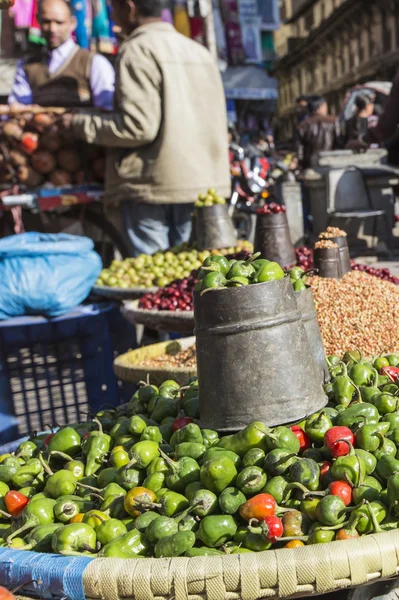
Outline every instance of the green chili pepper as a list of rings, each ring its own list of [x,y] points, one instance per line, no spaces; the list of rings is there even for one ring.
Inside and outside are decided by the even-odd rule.
[[[103,546],[124,536],[127,532],[126,526],[118,519],[110,518],[112,519],[102,522],[96,531],[97,538],[100,543]]]
[[[267,482],[262,492],[267,493],[273,496],[278,504],[282,503],[285,497],[285,492],[288,485],[288,481],[284,477],[280,476],[275,476]]]
[[[244,456],[242,460],[242,466],[245,467],[255,466],[262,467],[264,463],[265,455],[265,451],[260,448],[254,448],[249,450]]]
[[[129,453],[130,459],[129,467],[133,466],[137,469],[146,469],[150,465],[153,460],[159,456],[159,446],[156,442],[152,441],[141,441],[133,445]]]
[[[143,533],[145,533],[151,522],[160,517],[159,513],[157,513],[153,511],[148,511],[143,513],[134,520],[134,527],[139,531]]]
[[[305,427],[305,431],[306,433],[312,441],[318,444],[322,444],[323,442],[324,436],[327,431],[332,428],[332,423],[330,418],[326,415],[324,411],[321,411],[316,413],[307,419]]]
[[[112,449],[109,461],[109,464],[117,469],[123,467],[129,463],[129,455],[126,449],[122,446],[116,446]]]
[[[18,536],[22,533],[30,530],[40,525],[46,525],[54,523],[54,507],[57,502],[53,499],[45,499],[41,498],[36,500],[33,498],[27,506],[23,510],[16,524],[20,526],[16,529],[8,536],[7,541],[8,541]]]
[[[311,525],[311,521],[309,517],[305,514],[298,510],[293,510],[285,513],[282,517],[282,521],[284,529],[283,537],[301,537],[307,535],[308,532]]]
[[[353,489],[353,501],[355,504],[359,504],[365,500],[372,502],[380,499],[380,495],[382,490],[381,484],[374,477],[366,476],[364,481],[361,485]]]
[[[382,479],[386,481],[393,475],[397,472],[399,472],[399,460],[398,460],[390,455],[384,455],[377,461],[376,472],[377,476]]]
[[[309,535],[308,542],[309,545],[324,543],[329,543],[333,541],[335,536],[335,531],[324,530],[320,529],[316,529]]]
[[[285,275],[283,270],[277,262],[273,262],[271,261],[263,266],[257,273],[257,281],[260,283],[274,281],[278,280],[283,279]]]
[[[233,538],[237,530],[237,525],[234,519],[231,515],[211,515],[202,519],[197,534],[197,538],[203,542],[207,547],[219,547]]]
[[[207,516],[216,512],[219,506],[217,496],[209,490],[201,489],[194,493],[190,501],[190,506],[193,508],[192,513],[197,516],[202,518]]]
[[[263,488],[266,484],[267,480],[267,476],[265,472],[260,467],[254,466],[246,467],[237,475],[236,486],[243,494],[248,495],[253,495],[259,493]]]
[[[179,531],[173,535],[161,539],[155,544],[154,553],[156,558],[169,557],[175,557],[182,556],[188,550],[194,546],[196,539],[195,534],[191,531]]]
[[[272,545],[269,541],[266,540],[264,536],[248,531],[247,531],[245,535],[244,542],[243,542],[246,549],[255,552],[262,552],[270,549]]]
[[[99,431],[92,431],[87,438],[83,441],[82,448],[83,453],[86,457],[86,461],[85,476],[91,476],[98,471],[103,463],[104,459],[111,447],[112,439],[109,435],[104,433],[100,422],[98,422],[99,427]]]
[[[107,514],[111,517],[119,520],[124,519],[129,517],[129,516],[125,509],[124,504],[124,496],[118,495],[113,495],[115,496],[110,496],[105,499],[100,508],[101,512],[105,512]]]
[[[205,454],[206,450],[205,445],[198,443],[188,442],[184,442],[179,444],[175,447],[175,456],[177,459],[187,457],[197,460],[201,458]]]
[[[127,558],[139,558],[142,556],[148,556],[150,550],[150,546],[143,533],[142,533],[136,529],[133,529],[120,538],[105,545],[99,554],[99,556],[104,557]]]
[[[234,452],[215,446],[206,451],[206,452],[202,458],[202,463],[208,462],[208,461],[221,456],[224,456],[230,459],[238,471],[242,465],[240,456]]]
[[[11,456],[7,456],[0,461],[0,482],[7,483],[11,482],[14,476],[21,469],[21,465],[18,459]]]
[[[301,484],[311,491],[315,491],[319,489],[320,473],[319,465],[313,459],[304,458],[292,464],[289,471],[289,478],[291,482],[296,482]]]
[[[161,511],[164,516],[172,517],[186,509],[189,505],[187,498],[181,494],[165,489],[167,490],[159,498],[159,491],[157,496],[158,500],[161,505]]]
[[[230,265],[228,261],[225,256],[219,255],[214,256],[210,256],[206,258],[203,264],[204,269],[211,269],[214,271],[222,273],[226,277],[230,270]]]
[[[360,486],[366,475],[366,467],[362,458],[356,454],[352,446],[350,444],[350,452],[345,456],[338,457],[331,467],[331,473],[336,480],[351,482],[355,486]]]
[[[268,433],[268,429],[263,422],[254,422],[239,432],[235,434],[223,437],[218,443],[218,446],[236,453],[242,458],[248,450],[252,448],[260,448],[265,449],[266,435]]]
[[[363,402],[363,403],[356,404],[349,407],[338,415],[337,421],[337,425],[342,426],[353,427],[356,423],[367,424],[377,424],[380,416],[376,407],[371,404]]]
[[[71,496],[64,498],[58,499],[58,500],[54,507],[54,516],[55,520],[64,523],[68,523],[73,517],[82,512],[86,512],[91,509],[92,509],[94,505],[93,502],[86,501],[78,496]]]
[[[50,553],[52,549],[52,542],[53,534],[58,530],[64,526],[60,523],[52,523],[54,524],[49,524],[35,527],[28,535],[26,539],[26,544],[18,549],[25,550],[33,550],[36,552],[46,552]]]
[[[100,488],[104,488],[108,485],[112,483],[116,483],[116,481],[118,473],[118,468],[114,467],[107,467],[109,468],[102,469],[98,476],[97,480],[97,484]]]
[[[127,465],[119,469],[116,481],[116,483],[124,489],[128,491],[135,487],[138,487],[143,481],[145,477],[143,471],[130,467]],[[140,442],[143,443],[151,443],[149,442]]]
[[[155,492],[160,489],[165,485],[165,481],[166,477],[164,473],[161,473],[157,472],[159,473],[154,473],[151,475],[147,476],[143,482],[143,487],[144,487],[151,490]]]
[[[203,464],[200,470],[200,481],[204,487],[217,494],[221,493],[226,488],[234,484],[237,477],[237,470],[232,461],[226,456],[222,456],[209,460]]]
[[[363,425],[356,434],[356,444],[363,450],[370,452],[375,452],[379,447],[381,443],[381,436],[376,425]]]
[[[19,489],[28,486],[32,486],[37,488],[42,485],[44,481],[43,472],[43,467],[39,459],[33,458],[27,461],[25,465],[21,466],[16,473],[12,476],[12,484],[15,489]]]
[[[277,449],[269,452],[266,457],[264,465],[264,468],[267,473],[273,476],[282,475],[287,472],[293,463],[297,460],[297,456],[293,454],[286,450],[281,449]]]
[[[21,458],[25,461],[35,457],[37,455],[38,451],[38,447],[31,441],[26,441],[21,443],[18,447],[16,451],[16,457]]]
[[[223,490],[219,496],[218,500],[220,509],[223,514],[233,515],[237,513],[241,505],[246,502],[246,498],[244,494],[238,489],[234,487],[228,487]]]
[[[376,467],[377,461],[377,459],[370,452],[360,449],[355,448],[355,454],[359,456],[363,461],[365,465],[366,471],[366,475],[371,475],[374,471]]]
[[[217,432],[213,430],[207,429],[203,429],[202,431],[203,443],[207,449],[217,444],[219,440],[219,436]]]

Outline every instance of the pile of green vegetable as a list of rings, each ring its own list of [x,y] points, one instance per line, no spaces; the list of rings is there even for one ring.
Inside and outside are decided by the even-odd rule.
[[[214,188],[210,188],[206,193],[200,193],[197,200],[195,203],[195,208],[202,208],[217,205],[217,204],[224,205],[226,204],[226,199],[218,194]]]
[[[0,456],[0,537],[2,546],[35,551],[123,558],[191,556],[264,551],[270,548],[292,547],[346,539],[398,528],[399,517],[399,355],[380,356],[369,362],[357,352],[350,352],[341,360],[335,356],[328,357],[332,378],[324,387],[329,400],[327,407],[297,425],[269,428],[262,422],[254,422],[238,433],[220,437],[216,431],[201,428],[199,421],[198,382],[193,380],[182,390],[174,381],[166,381],[159,389],[151,385],[141,386],[130,402],[115,409],[101,411],[90,421],[70,425],[46,436],[40,435],[20,444],[14,455]]]
[[[260,257],[260,253],[257,253],[244,260],[229,259],[221,255],[214,255],[206,258],[198,274],[198,282],[194,290],[202,294],[209,291],[231,287],[240,287],[248,285],[280,280],[286,276],[286,271],[277,263]],[[297,266],[288,272],[295,291],[301,291],[306,289],[306,274],[304,270]]]

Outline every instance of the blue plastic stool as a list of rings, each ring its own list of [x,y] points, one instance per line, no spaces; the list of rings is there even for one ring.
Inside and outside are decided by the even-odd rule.
[[[96,412],[105,404],[116,405],[129,399],[130,393],[119,386],[113,371],[114,356],[136,346],[135,331],[120,315],[119,305],[114,303],[81,305],[62,317],[47,319],[40,317],[22,317],[0,322],[0,413],[7,422],[7,427],[3,431],[0,422],[0,444],[4,444],[24,435],[47,429],[46,425],[60,425],[86,419],[89,411]]]

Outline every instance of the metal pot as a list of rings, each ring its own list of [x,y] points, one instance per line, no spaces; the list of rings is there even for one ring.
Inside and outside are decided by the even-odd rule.
[[[298,309],[300,312],[307,336],[311,351],[319,373],[319,379],[323,384],[330,380],[330,375],[326,359],[325,351],[317,318],[317,314],[314,302],[313,295],[311,288],[307,288],[305,291],[295,292],[296,301]]]
[[[338,244],[339,248],[339,255],[341,272],[341,276],[343,276],[347,273],[351,271],[350,257],[348,244],[346,236],[340,236],[338,237],[332,238],[331,242],[332,241]]]
[[[195,226],[197,246],[199,250],[228,248],[236,246],[237,240],[232,220],[228,213],[228,205],[217,204],[212,206],[198,208],[195,212],[194,222]]]
[[[318,275],[321,277],[342,279],[339,248],[315,248],[313,255],[314,266],[318,271]]]
[[[272,214],[259,214],[257,217],[255,239],[255,252],[261,252],[262,257],[278,262],[281,266],[290,266],[296,264],[296,257],[294,247],[291,239],[287,217],[286,213],[276,213]]]
[[[322,388],[319,371],[316,367],[290,279],[286,277],[282,280],[236,288],[214,290],[201,295],[197,291],[194,295],[195,327],[201,422],[207,427],[225,432],[239,430],[255,420],[264,421],[269,427],[302,419],[326,405],[327,401]]]

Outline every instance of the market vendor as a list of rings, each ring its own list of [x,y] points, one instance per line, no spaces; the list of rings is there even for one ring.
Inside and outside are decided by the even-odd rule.
[[[72,128],[75,135],[89,142],[104,146],[108,148],[105,200],[113,213],[112,220],[126,237],[133,256],[143,253],[150,254],[188,240],[191,230],[191,216],[194,204],[199,194],[215,187],[219,195],[227,197],[230,193],[230,178],[227,145],[227,124],[226,105],[222,82],[216,63],[210,53],[198,43],[180,34],[169,23],[161,22],[163,0],[113,0],[113,19],[128,37],[120,46],[116,92],[116,110],[109,116],[81,114],[64,116],[64,126]]]
[[[79,108],[93,106],[110,111],[113,107],[113,101],[115,77],[114,70],[110,62],[104,57],[81,48],[72,40],[72,34],[76,27],[76,20],[71,11],[70,5],[64,0],[42,0],[39,4],[38,20],[41,26],[42,35],[47,44],[40,52],[19,62],[12,91],[9,98],[9,104],[36,104],[42,106],[75,107]]]

